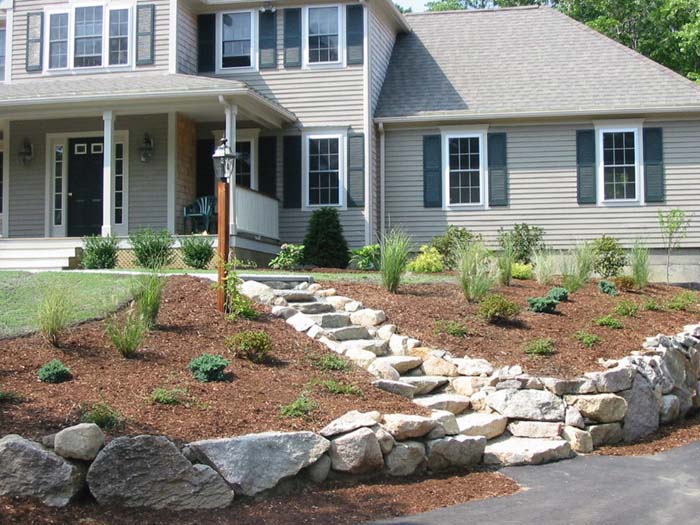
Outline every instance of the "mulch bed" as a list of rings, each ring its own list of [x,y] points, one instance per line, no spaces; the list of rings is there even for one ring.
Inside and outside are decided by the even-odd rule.
[[[257,321],[228,321],[215,311],[215,294],[211,282],[183,276],[168,278],[157,329],[149,334],[137,359],[124,359],[113,348],[105,334],[103,321],[90,322],[70,329],[62,340],[61,349],[52,348],[37,335],[0,341],[0,390],[18,393],[24,400],[19,403],[0,403],[0,435],[17,433],[30,438],[38,438],[79,422],[82,411],[103,400],[119,412],[123,419],[121,427],[107,431],[109,435],[163,434],[180,441],[231,436],[273,430],[316,430],[350,410],[377,410],[383,413],[400,412],[421,413],[421,409],[408,400],[371,387],[374,378],[362,370],[354,368],[349,372],[321,372],[308,357],[330,353],[322,345],[295,331],[283,321],[273,318],[260,307],[263,316]],[[231,357],[225,346],[225,337],[244,330],[266,330],[274,341],[274,363],[261,365]],[[331,379],[361,387],[364,396],[334,395],[314,386],[311,396],[320,406],[309,419],[280,418],[280,408],[296,399],[314,378]],[[229,381],[199,384],[186,368],[190,360],[204,353],[222,354],[231,361]],[[73,372],[74,380],[55,385],[38,382],[36,372],[40,366],[55,358],[64,362]],[[156,387],[187,389],[188,402],[184,405],[168,406],[153,404],[148,397]]]
[[[403,480],[381,478],[361,484],[352,484],[348,482],[330,482],[318,487],[308,487],[301,492],[259,500],[243,499],[234,501],[233,506],[222,511],[208,512],[181,512],[149,511],[100,507],[92,502],[85,502],[62,509],[51,509],[33,501],[0,498],[0,512],[3,524],[21,524],[44,525],[69,523],[79,525],[129,525],[136,523],[143,525],[198,525],[202,523],[214,525],[291,525],[314,524],[354,525],[363,522],[426,512],[437,508],[485,498],[508,495],[517,491],[519,487],[512,479],[493,472],[475,472],[465,475],[447,475],[432,479],[422,478]]]
[[[496,366],[521,364],[528,373],[541,376],[574,377],[588,371],[600,369],[598,358],[619,359],[640,348],[644,338],[659,333],[674,334],[680,331],[684,325],[700,321],[700,313],[671,311],[656,312],[643,310],[642,306],[647,299],[653,298],[662,304],[683,289],[677,287],[662,285],[649,286],[642,293],[622,292],[616,297],[605,295],[597,289],[596,283],[590,283],[559,305],[556,314],[539,314],[527,310],[527,299],[545,295],[551,288],[532,281],[513,281],[513,285],[495,291],[520,304],[522,310],[517,324],[499,325],[485,323],[476,314],[478,306],[467,302],[457,284],[445,283],[402,285],[397,295],[391,294],[379,285],[340,282],[326,283],[341,294],[363,302],[366,306],[384,310],[390,322],[397,325],[401,333],[417,338],[431,347],[449,350],[458,356],[485,358]],[[641,308],[634,318],[617,316],[626,328],[619,330],[596,326],[593,321],[602,316],[613,313],[614,306],[624,299],[634,301]],[[556,344],[557,353],[548,357],[528,357],[523,350],[526,343],[539,338],[552,338]],[[440,320],[462,321],[472,333],[466,339],[435,333],[435,323]],[[574,334],[581,330],[596,334],[602,339],[601,343],[588,349],[574,338]]]

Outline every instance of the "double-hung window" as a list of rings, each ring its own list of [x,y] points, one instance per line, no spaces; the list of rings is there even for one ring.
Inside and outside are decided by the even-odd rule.
[[[344,134],[312,134],[305,137],[305,171],[304,186],[306,195],[305,199],[307,207],[336,206],[345,206],[345,186],[344,151],[345,145]]]
[[[109,12],[109,65],[126,65],[129,61],[129,9],[114,9]]]
[[[224,13],[221,17],[221,68],[249,68],[254,66],[254,58],[253,54],[254,42],[254,17],[251,11],[244,12]]]
[[[447,207],[456,206],[481,206],[485,204],[486,185],[485,132],[457,131],[443,134],[443,159],[442,163],[444,172],[443,179],[443,201]]]
[[[599,179],[602,189],[602,201],[607,202],[626,202],[637,201],[640,190],[639,133],[637,129],[601,129],[599,136],[599,140],[601,155]]]
[[[59,69],[68,67],[68,50],[69,28],[69,13],[56,13],[49,16],[49,69]]]
[[[334,6],[330,7],[308,7],[308,18],[307,24],[308,30],[307,47],[308,45],[308,64],[331,63],[335,63],[339,62],[340,52],[340,27],[341,29],[340,16],[341,11],[339,6]]]
[[[6,51],[6,28],[0,28],[0,81],[4,81],[5,77]]]
[[[87,7],[76,7],[75,12],[74,66],[75,68],[86,67],[98,67],[102,65],[103,29],[103,6],[89,6]]]

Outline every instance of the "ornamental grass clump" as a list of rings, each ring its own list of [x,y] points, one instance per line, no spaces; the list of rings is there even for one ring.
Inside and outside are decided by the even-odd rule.
[[[215,254],[212,240],[205,236],[191,236],[183,239],[181,244],[183,261],[186,265],[196,269],[207,269]]]
[[[558,267],[558,263],[556,255],[553,252],[544,250],[538,250],[533,253],[532,261],[534,278],[539,284],[548,285],[552,284],[557,273]]]
[[[225,380],[225,370],[231,363],[220,355],[203,354],[189,362],[188,368],[199,382],[206,382],[221,381]]]
[[[120,323],[115,317],[106,322],[105,331],[115,349],[120,353],[122,357],[129,359],[135,357],[143,342],[145,336],[148,331],[148,327],[144,320],[138,315],[133,312],[129,312]]]
[[[590,280],[593,273],[594,263],[594,253],[592,243],[584,242],[579,242],[575,247],[569,250],[561,259],[561,270],[563,286],[571,293],[578,291]]]
[[[650,254],[648,249],[641,240],[636,240],[630,253],[630,266],[631,274],[634,284],[637,289],[642,289],[649,284],[651,270],[650,269]]]
[[[393,229],[382,239],[381,246],[380,271],[383,286],[391,293],[396,293],[400,284],[402,278],[407,268],[409,256],[410,244],[410,240],[407,234],[398,229]]]
[[[494,294],[486,296],[479,306],[478,315],[488,323],[509,322],[520,313],[520,307],[515,303],[498,294]]]
[[[108,429],[117,427],[122,421],[121,415],[106,402],[102,401],[94,404],[88,411],[84,412],[81,418],[81,422],[86,423],[93,423],[103,429]]]
[[[264,331],[243,331],[226,339],[226,345],[234,357],[247,360],[259,364],[264,363],[270,359],[273,346],[271,335]]]
[[[56,384],[68,381],[68,380],[72,379],[72,374],[69,368],[63,364],[60,360],[54,359],[45,364],[38,370],[37,375],[38,379],[42,382]]]
[[[459,247],[456,253],[458,277],[464,295],[467,301],[472,302],[477,302],[483,299],[491,290],[495,284],[496,280],[489,252],[481,241],[477,241],[464,244]]]
[[[340,382],[333,380],[323,380],[315,383],[329,393],[336,395],[348,395],[361,397],[364,394],[361,388],[354,385]]]
[[[347,372],[351,370],[351,365],[347,360],[335,354],[328,353],[318,356],[311,356],[310,359],[313,365],[320,370],[324,371]]]
[[[136,277],[131,288],[136,308],[138,314],[149,330],[155,327],[158,314],[161,306],[163,291],[166,283],[165,278],[159,276],[155,273],[149,273],[149,274]]]
[[[40,301],[37,311],[37,324],[40,332],[44,339],[54,347],[58,347],[61,335],[69,325],[70,319],[70,314],[73,304],[71,293],[67,290],[54,287],[48,289]]]
[[[117,254],[119,245],[119,241],[113,234],[105,237],[96,235],[83,237],[83,253],[81,261],[83,268],[90,269],[111,269],[115,267],[117,262]]]
[[[500,285],[505,286],[510,286],[513,275],[513,266],[516,261],[515,256],[513,236],[511,235],[505,235],[500,239],[501,249],[497,256],[498,277]]]

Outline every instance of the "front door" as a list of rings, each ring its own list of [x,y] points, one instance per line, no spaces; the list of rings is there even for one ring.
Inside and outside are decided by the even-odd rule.
[[[67,236],[72,237],[82,237],[88,235],[96,235],[101,233],[103,206],[103,140],[100,136],[96,138],[74,139],[69,140],[68,169],[68,205]]]

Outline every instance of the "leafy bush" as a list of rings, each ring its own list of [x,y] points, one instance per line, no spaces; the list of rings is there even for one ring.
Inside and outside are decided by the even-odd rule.
[[[100,402],[93,405],[90,410],[84,412],[81,418],[81,422],[86,423],[93,423],[103,429],[108,429],[116,427],[120,424],[121,420],[120,414],[105,402]]]
[[[188,367],[197,381],[203,382],[222,381],[225,379],[225,369],[229,366],[230,362],[219,355],[204,354],[191,360]]]
[[[650,253],[642,241],[636,240],[630,253],[630,263],[631,277],[637,289],[642,289],[648,285],[650,278]]]
[[[590,279],[593,272],[594,260],[594,253],[592,245],[587,242],[580,242],[573,248],[569,250],[561,259],[561,270],[563,285],[568,291],[572,293],[577,291],[585,285]]]
[[[559,302],[563,302],[568,300],[569,291],[565,288],[559,287],[554,287],[547,293],[547,297],[555,300]]]
[[[324,380],[317,383],[321,387],[328,392],[335,395],[346,395],[363,396],[363,392],[361,388],[351,384],[342,383],[335,380]]]
[[[173,246],[174,240],[171,234],[166,230],[155,231],[149,228],[146,228],[129,234],[129,241],[134,251],[134,254],[140,266],[150,269],[159,269],[171,263],[173,258]]]
[[[187,392],[185,389],[175,388],[176,389],[155,388],[152,392],[150,396],[151,401],[157,404],[170,405],[178,405],[184,402]]]
[[[269,264],[270,268],[278,270],[287,270],[285,271],[295,270],[302,266],[304,259],[304,253],[305,249],[303,245],[287,244],[283,244],[277,256],[272,259]]]
[[[609,281],[605,280],[601,280],[598,284],[599,290],[604,293],[611,296],[617,296],[618,292],[615,284]]]
[[[602,277],[606,279],[620,275],[627,261],[627,255],[617,239],[605,235],[594,241],[594,270]]]
[[[271,336],[266,331],[243,331],[226,339],[226,345],[235,357],[248,360],[257,363],[263,363],[268,360],[272,351],[273,345]]]
[[[501,245],[502,249],[499,253],[497,257],[498,274],[499,282],[502,286],[510,286],[512,278],[513,264],[515,263],[514,244],[512,236],[504,236],[501,240]]]
[[[535,279],[539,284],[548,285],[552,284],[557,273],[558,263],[556,255],[552,252],[543,250],[539,250],[534,253],[532,259],[534,267],[533,271]]]
[[[280,412],[283,417],[294,418],[308,418],[318,407],[318,403],[312,399],[311,399],[305,394],[301,394],[296,400],[289,404],[281,407]]]
[[[350,363],[345,359],[337,355],[331,353],[311,357],[311,360],[314,366],[323,371],[331,371],[346,372],[351,369]]]
[[[314,266],[328,268],[347,268],[349,261],[349,251],[347,243],[343,235],[343,231],[337,208],[325,207],[314,211],[310,219],[308,229],[304,241],[304,259],[306,263]]]
[[[460,338],[464,338],[469,336],[470,332],[467,326],[460,321],[444,320],[438,320],[435,324],[434,330],[436,334],[444,334]]]
[[[381,250],[380,269],[383,286],[391,293],[396,293],[400,284],[402,277],[406,270],[408,263],[410,244],[410,239],[404,232],[398,229],[392,229],[389,233],[384,236],[381,242]]]
[[[53,346],[58,347],[61,333],[69,326],[70,316],[72,305],[71,293],[67,290],[53,287],[47,290],[41,300],[37,312],[37,324],[40,332],[46,341]]]
[[[143,275],[134,278],[131,290],[136,306],[136,310],[148,329],[152,328],[156,325],[156,321],[160,310],[163,292],[166,282],[165,278],[161,277],[154,273]]]
[[[486,321],[490,323],[510,321],[520,313],[520,307],[515,303],[498,294],[493,294],[484,298],[479,307],[478,311],[478,315]]]
[[[687,290],[679,292],[668,301],[666,307],[669,309],[679,311],[687,311],[697,305],[700,300],[696,294]]]
[[[669,284],[670,278],[671,254],[680,244],[680,243],[687,235],[687,231],[693,216],[687,216],[685,210],[674,208],[665,213],[660,208],[658,211],[658,221],[659,227],[666,252],[666,280]]]
[[[621,275],[613,278],[613,282],[618,290],[627,290],[625,291],[633,290],[636,286],[634,278],[630,276]]]
[[[459,281],[465,298],[470,302],[475,302],[479,301],[485,297],[493,287],[495,283],[495,279],[488,251],[482,242],[476,241],[459,246],[457,253],[457,268]]]
[[[617,315],[628,317],[633,317],[638,313],[639,308],[633,301],[629,300],[622,300],[615,306],[614,310]]]
[[[381,247],[378,243],[372,245],[368,245],[358,249],[352,250],[351,254],[350,265],[358,270],[369,271],[379,270],[380,266],[381,252]]]
[[[601,342],[601,338],[595,334],[590,333],[585,331],[578,331],[575,335],[576,340],[577,340],[586,347],[591,348]]]
[[[181,244],[183,256],[183,260],[187,266],[197,269],[204,269],[208,267],[215,254],[212,240],[205,236],[191,236],[183,239]]]
[[[623,329],[624,327],[623,323],[612,315],[606,315],[595,320],[595,325],[602,326],[614,329]]]
[[[529,280],[533,278],[534,274],[534,270],[532,264],[526,264],[514,262],[511,267],[511,274],[513,279],[520,280]]]
[[[548,297],[537,297],[533,298],[529,298],[528,301],[529,306],[532,311],[538,313],[554,313],[559,302],[558,300]]]
[[[545,246],[543,241],[544,231],[541,227],[531,226],[525,223],[515,224],[512,231],[508,232],[501,230],[499,237],[499,242],[503,248],[506,242],[511,242],[513,246],[513,255],[516,262],[525,263],[530,263],[535,252],[543,250]]]
[[[148,327],[145,321],[137,315],[130,313],[125,317],[121,326],[115,318],[106,322],[106,332],[116,350],[125,358],[133,358],[143,342],[144,337],[148,330]]]
[[[664,309],[663,305],[659,303],[659,302],[652,298],[648,298],[645,302],[643,306],[644,310],[651,311],[663,311]]]
[[[473,234],[466,229],[458,227],[453,225],[449,225],[446,231],[445,235],[433,238],[431,242],[430,246],[436,248],[443,258],[444,264],[447,269],[451,270],[457,268],[457,252],[459,247],[465,244],[480,240],[481,236]]]
[[[116,265],[119,240],[113,235],[105,237],[94,235],[83,238],[83,253],[81,263],[84,268],[89,269],[113,269]]]
[[[239,291],[238,286],[240,281],[236,273],[230,263],[226,266],[227,274],[226,280],[224,284],[225,288],[225,299],[226,303],[225,307],[227,314],[227,319],[231,321],[235,321],[240,318],[251,320],[257,319],[261,314],[254,307],[253,301]]]
[[[555,344],[553,339],[549,338],[544,338],[540,339],[536,339],[528,343],[523,351],[528,355],[545,356],[549,356],[555,353]]]
[[[412,261],[408,263],[407,269],[412,272],[419,273],[438,273],[444,271],[444,265],[442,257],[436,248],[425,245],[420,247],[420,254]]]
[[[63,364],[60,360],[54,359],[43,365],[38,371],[37,375],[39,380],[42,382],[55,384],[64,382],[70,380],[72,376],[70,369]]]

